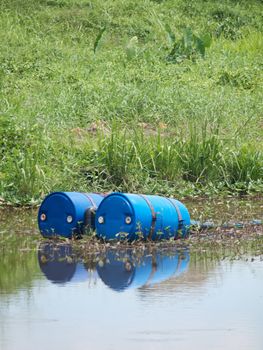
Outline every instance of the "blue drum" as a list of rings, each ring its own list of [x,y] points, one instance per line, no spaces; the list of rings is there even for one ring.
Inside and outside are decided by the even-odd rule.
[[[98,237],[107,240],[125,239],[132,241],[140,238],[154,240],[160,240],[165,239],[186,237],[190,226],[190,216],[186,207],[179,201],[175,199],[152,195],[131,194],[117,193],[113,193],[104,198],[100,204],[96,213],[95,222],[96,231]]]
[[[95,226],[95,213],[100,203],[105,195],[93,193],[65,192],[55,192],[48,195],[41,204],[38,214],[38,223],[41,234],[45,237],[60,236],[68,238],[72,238],[72,236],[81,236],[88,230],[94,230]]]

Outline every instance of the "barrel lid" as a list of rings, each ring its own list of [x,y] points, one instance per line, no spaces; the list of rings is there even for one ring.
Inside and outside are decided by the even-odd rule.
[[[96,225],[97,235],[102,238],[109,239],[131,238],[128,236],[135,231],[136,227],[134,210],[128,198],[124,194],[118,193],[113,193],[105,198],[101,203],[97,211],[96,216]]]
[[[42,203],[39,209],[38,216],[38,222],[40,231],[42,235],[46,237],[56,235],[60,235],[66,237],[71,237],[72,231],[76,225],[76,213],[75,208],[69,196],[64,192],[54,192],[47,196]]]

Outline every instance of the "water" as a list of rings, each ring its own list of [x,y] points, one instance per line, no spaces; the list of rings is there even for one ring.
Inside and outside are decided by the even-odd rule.
[[[262,350],[263,344],[262,324],[263,320],[263,263],[259,257],[246,256],[237,261],[206,259],[197,254],[192,254],[187,250],[177,250],[173,249],[138,252],[131,250],[109,250],[93,259],[74,260],[70,246],[64,245],[59,247],[42,244],[38,253],[28,252],[21,257],[19,264],[8,272],[19,277],[19,271],[24,276],[18,284],[13,276],[4,276],[2,269],[0,300],[0,350],[18,349],[23,350],[40,349],[117,349],[121,348],[132,349],[215,349],[244,349]],[[12,263],[13,259],[6,256],[4,261]]]
[[[82,255],[76,257],[70,245],[49,245],[40,241],[36,227],[35,212],[11,211],[0,211],[1,226],[0,233],[1,242],[0,249],[0,350],[31,350],[61,349],[65,350],[144,349],[178,349],[182,350],[217,349],[263,350],[263,257],[248,250],[237,256],[229,254],[216,254],[206,249],[182,248],[153,249],[113,249],[102,252],[89,251]],[[262,201],[251,202],[230,200],[211,205],[211,202],[187,203],[196,219],[203,218],[221,221],[262,219]],[[255,250],[262,252],[262,246]]]

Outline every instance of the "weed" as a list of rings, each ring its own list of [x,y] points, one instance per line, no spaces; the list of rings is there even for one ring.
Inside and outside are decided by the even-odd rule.
[[[235,40],[239,39],[242,35],[242,33],[241,29],[246,23],[246,21],[238,15],[231,11],[225,10],[217,10],[212,13],[212,16],[218,23],[215,33],[216,36],[219,37],[222,35],[226,38],[228,39]]]
[[[242,145],[238,151],[231,150],[224,158],[224,162],[222,170],[226,184],[231,188],[233,185],[237,185],[240,188],[246,193],[253,183],[255,183],[263,178],[263,156],[262,152],[255,150],[253,146],[249,145]]]
[[[137,56],[138,48],[138,40],[137,36],[135,36],[131,38],[126,46],[126,51],[127,59],[130,60]]]
[[[194,61],[200,56],[204,58],[206,49],[210,47],[211,43],[211,37],[208,33],[200,37],[194,34],[190,28],[186,28],[182,37],[182,38],[176,41],[175,36],[171,31],[169,26],[165,26],[169,35],[170,40],[173,41],[173,47],[170,53],[168,54],[167,59],[170,62],[179,63],[186,59]]]
[[[248,90],[255,88],[255,87],[257,83],[257,78],[254,76],[245,71],[239,72],[239,71],[232,73],[234,72],[223,71],[220,75],[218,80],[218,84],[223,86],[228,85],[229,85],[236,88],[240,88]]]
[[[208,182],[209,180],[216,181],[218,177],[218,168],[220,164],[222,148],[222,144],[219,138],[218,129],[211,133],[207,132],[207,126],[206,123],[199,134],[196,126],[192,127],[190,131],[190,136],[188,140],[181,140],[179,148],[178,157],[181,167],[184,179],[198,183]]]

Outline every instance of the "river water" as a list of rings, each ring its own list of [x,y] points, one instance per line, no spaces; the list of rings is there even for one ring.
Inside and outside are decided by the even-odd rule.
[[[239,261],[204,259],[199,255],[192,256],[187,250],[174,251],[158,250],[152,253],[146,251],[138,257],[128,250],[121,252],[111,249],[93,263],[76,261],[71,256],[71,246],[55,247],[43,244],[38,253],[25,255],[21,261],[22,266],[16,266],[13,272],[9,267],[9,273],[15,276],[5,276],[6,281],[1,278],[0,305],[0,350],[63,349],[117,349],[121,348],[134,349],[225,349],[263,350],[263,263],[260,257],[251,258],[249,255]]]
[[[21,243],[26,238],[24,226],[20,238],[5,249],[0,249],[0,346],[1,350],[91,349],[95,350],[118,349],[178,349],[183,350],[216,349],[263,350],[263,255],[254,255],[248,252],[235,259],[223,256],[214,258],[187,248],[129,249],[108,249],[102,253],[91,253],[82,258],[75,255],[70,244],[51,244],[44,241],[37,242],[38,249],[30,250]],[[26,222],[30,229],[34,220],[29,213]],[[9,226],[7,222],[12,216],[5,214],[6,230]]]

